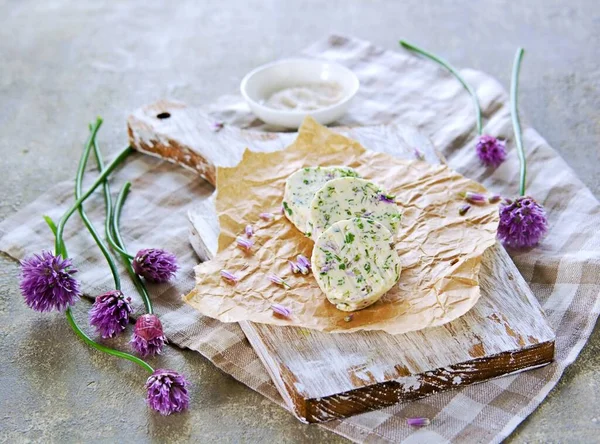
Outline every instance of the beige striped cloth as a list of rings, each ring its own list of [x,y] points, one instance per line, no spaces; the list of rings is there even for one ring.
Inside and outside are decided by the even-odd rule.
[[[546,367],[435,395],[419,400],[319,425],[357,442],[498,442],[510,434],[540,403],[557,382],[566,367],[574,361],[590,334],[600,311],[600,204],[566,164],[535,130],[525,126],[524,137],[528,161],[528,192],[544,205],[549,215],[550,233],[537,248],[509,253],[544,308],[550,323],[556,332],[556,362]],[[478,92],[485,119],[485,132],[507,140],[508,160],[496,170],[482,168],[475,154],[474,118],[469,96],[453,78],[436,64],[403,51],[387,51],[360,40],[333,36],[306,49],[303,55],[336,61],[351,68],[360,77],[361,89],[342,125],[367,125],[398,120],[419,127],[446,157],[453,168],[500,194],[511,196],[517,192],[518,161],[514,147],[506,92],[497,81],[484,73],[468,70],[461,72]],[[226,324],[201,316],[180,302],[180,295],[189,291],[193,285],[192,268],[198,260],[188,242],[187,211],[211,194],[212,188],[192,173],[143,155],[133,155],[111,180],[117,185],[129,180],[133,182],[133,191],[124,210],[122,222],[126,242],[133,251],[140,247],[159,246],[178,254],[182,269],[175,283],[152,286],[151,293],[171,343],[200,352],[221,369],[280,405],[284,404],[267,373],[237,324]],[[0,225],[0,249],[17,259],[52,247],[52,237],[40,216],[45,213],[57,219],[72,201],[72,181],[58,185]],[[78,276],[87,294],[94,295],[111,288],[111,279],[101,255],[75,216],[66,230],[66,242],[80,272]],[[266,129],[249,114],[238,96],[223,97],[206,111],[228,124]],[[103,200],[96,194],[86,206],[92,220],[101,226],[103,218]],[[430,417],[431,426],[415,430],[406,425],[406,417]],[[135,298],[133,285],[125,278],[123,291]],[[133,299],[138,313],[142,310],[141,300]]]

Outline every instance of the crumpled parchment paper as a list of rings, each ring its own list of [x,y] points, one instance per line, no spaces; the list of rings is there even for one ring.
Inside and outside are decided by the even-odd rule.
[[[360,330],[383,330],[393,335],[444,324],[466,313],[477,301],[480,295],[478,276],[482,254],[494,243],[498,221],[498,209],[496,204],[473,205],[464,217],[459,215],[459,208],[466,203],[461,193],[469,191],[486,193],[481,185],[460,175],[444,165],[433,165],[420,161],[399,160],[386,154],[367,151],[358,143],[332,131],[307,117],[294,143],[281,152],[259,153],[246,150],[238,167],[217,169],[216,207],[220,225],[219,252],[214,259],[196,266],[196,287],[183,299],[203,314],[225,322],[248,321],[286,326],[297,326],[329,332],[350,332]],[[349,321],[347,312],[338,311],[325,297],[312,275],[292,274],[288,262],[301,253],[310,258],[314,243],[297,230],[280,211],[285,179],[299,168],[317,165],[345,165],[355,168],[363,177],[374,181],[396,196],[402,215],[396,245],[402,269],[399,282],[374,305],[353,313]],[[236,246],[235,237],[243,234],[246,224],[254,225],[254,246],[249,253]],[[291,320],[274,315],[271,306],[274,302],[292,310]],[[271,273],[280,276],[290,285],[288,289],[270,282],[266,275]],[[220,270],[228,270],[240,279],[234,286],[221,278]],[[261,212],[272,212],[275,218],[268,222],[258,218]]]

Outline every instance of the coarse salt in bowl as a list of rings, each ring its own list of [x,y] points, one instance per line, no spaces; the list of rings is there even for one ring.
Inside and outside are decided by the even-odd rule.
[[[359,89],[359,81],[355,74],[347,68],[339,64],[326,61],[307,59],[288,59],[267,64],[257,68],[246,75],[240,85],[241,93],[254,114],[268,124],[296,130],[302,123],[305,117],[310,116],[323,125],[337,121],[347,110],[351,101]]]

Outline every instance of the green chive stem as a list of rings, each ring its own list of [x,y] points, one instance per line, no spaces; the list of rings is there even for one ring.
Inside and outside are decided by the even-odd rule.
[[[521,63],[524,53],[524,48],[518,48],[515,55],[511,80],[511,89],[510,93],[511,103],[511,116],[517,151],[520,163],[520,177],[519,192],[520,196],[524,196],[526,188],[526,158],[522,141],[522,131],[518,111],[518,83]]]
[[[56,254],[64,254],[62,237],[66,223],[70,217],[77,209],[113,171],[133,150],[129,145],[106,167],[93,184],[62,216],[57,225],[55,245]],[[62,256],[66,258],[66,254]]]
[[[112,223],[110,229],[112,233],[112,242],[118,246],[120,250],[124,252],[121,255],[124,264],[131,278],[143,301],[148,314],[153,314],[153,308],[151,300],[145,285],[141,279],[132,268],[131,261],[132,256],[127,252],[121,235],[119,226],[120,222],[121,211],[128,193],[131,186],[131,182],[126,182],[123,186],[118,195],[112,214]]]
[[[112,349],[96,342],[89,337],[78,325],[74,318],[70,307],[68,307],[65,313],[68,322],[72,330],[88,345],[95,349],[120,358],[128,360],[140,366],[151,373],[154,373],[154,368],[143,360],[131,354]],[[44,216],[44,219],[54,234],[56,235],[56,226],[53,220],[48,216]],[[62,252],[66,252],[66,248],[62,239],[58,239],[57,246],[59,243],[62,247]],[[54,251],[56,255],[61,254],[58,250]],[[66,254],[62,258],[67,258]]]
[[[464,79],[454,67],[444,60],[435,55],[409,43],[403,40],[399,42],[402,47],[420,54],[436,62],[445,68],[456,77],[456,78],[471,95],[476,114],[477,133],[482,136],[482,119],[480,106],[476,92]]]
[[[54,236],[55,234],[56,236],[57,229],[56,225],[52,219],[47,215],[43,215],[43,218],[51,230]]]
[[[110,268],[116,290],[121,290],[121,284],[118,270],[114,260],[108,248],[96,230],[86,213],[82,204],[78,209],[80,217],[92,237],[101,251],[107,262]],[[82,182],[89,156],[89,152],[86,145],[86,149],[81,157],[75,180],[75,200],[80,199],[82,191]],[[90,125],[91,137],[91,145],[94,149],[95,156],[98,164],[98,168],[101,174],[104,167],[96,141],[97,132],[102,123],[102,119],[98,119],[95,125]]]
[[[108,237],[108,241],[112,248],[118,253],[122,256],[127,258],[131,261],[135,259],[135,256],[132,255],[122,248],[116,240],[113,234],[112,234]]]
[[[143,360],[133,355],[110,348],[100,344],[91,339],[79,326],[74,319],[70,306],[66,311],[66,316],[69,324],[73,331],[88,345],[95,349],[120,358],[125,359],[137,364],[152,374],[155,369]]]

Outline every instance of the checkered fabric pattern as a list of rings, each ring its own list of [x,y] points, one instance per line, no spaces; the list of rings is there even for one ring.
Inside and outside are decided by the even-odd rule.
[[[528,192],[544,205],[549,215],[550,233],[537,248],[509,253],[545,310],[549,321],[556,333],[556,362],[546,367],[435,395],[419,400],[319,425],[357,442],[499,442],[536,408],[554,386],[567,366],[573,362],[590,335],[600,311],[600,204],[554,150],[531,128],[525,126],[524,139],[528,161]],[[509,153],[507,161],[495,170],[483,168],[475,155],[476,134],[469,96],[453,78],[436,64],[400,50],[387,51],[360,40],[333,36],[306,49],[304,55],[338,62],[351,68],[360,78],[361,90],[341,125],[368,125],[398,120],[416,126],[429,136],[454,169],[505,196],[517,193],[518,161],[514,147],[507,94],[497,81],[484,73],[468,70],[461,71],[478,92],[485,121],[484,132],[505,139]],[[195,205],[204,205],[213,189],[192,173],[140,154],[131,157],[112,179],[117,185],[129,179],[134,185],[122,217],[123,234],[131,250],[145,246],[159,246],[176,253],[183,268],[175,283],[152,286],[152,297],[171,344],[198,351],[224,371],[282,406],[283,402],[264,368],[237,324],[226,324],[200,315],[180,301],[180,296],[191,289],[194,281],[192,268],[198,260],[188,242],[187,212]],[[40,216],[46,213],[57,220],[72,201],[72,182],[65,182],[56,186],[32,203],[0,224],[0,249],[17,260],[53,245],[51,235]],[[100,253],[75,216],[68,226],[65,238],[77,266],[85,294],[95,295],[110,288],[111,281]],[[250,115],[238,96],[226,96],[207,109],[214,117],[228,124],[269,130]],[[103,202],[99,192],[85,204],[90,217],[97,225],[103,221]],[[404,419],[417,416],[431,418],[431,425],[421,429],[410,428]],[[136,292],[130,281],[124,276],[124,292],[135,297]],[[135,298],[136,315],[143,310],[141,300]]]

